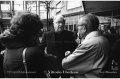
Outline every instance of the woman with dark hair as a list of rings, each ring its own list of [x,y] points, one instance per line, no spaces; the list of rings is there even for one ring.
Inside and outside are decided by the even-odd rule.
[[[0,36],[0,41],[2,44],[2,45],[6,47],[4,54],[4,60],[3,64],[5,77],[10,78],[25,78],[26,76],[31,78],[40,77],[46,77],[45,73],[44,75],[45,70],[49,69],[50,68],[46,66],[51,65],[47,63],[50,62],[52,65],[52,59],[55,59],[51,56],[47,56],[41,48],[41,46],[37,43],[39,39],[38,38],[38,34],[43,25],[42,24],[38,15],[33,13],[27,12],[19,12],[12,18],[11,23],[11,25],[9,29],[5,30]],[[23,62],[23,60],[26,60],[26,63]],[[25,53],[23,56],[23,52]]]

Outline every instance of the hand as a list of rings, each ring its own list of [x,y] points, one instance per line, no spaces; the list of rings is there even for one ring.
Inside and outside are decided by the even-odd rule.
[[[45,52],[45,56],[47,56],[57,58],[57,56],[50,54],[46,54]]]
[[[70,51],[66,51],[65,54],[65,56],[67,56],[71,54],[71,52]]]
[[[75,40],[77,44],[80,44],[81,40],[80,42],[80,39],[76,38],[78,39]]]
[[[6,50],[2,50],[0,53],[2,55],[4,55],[5,51]]]

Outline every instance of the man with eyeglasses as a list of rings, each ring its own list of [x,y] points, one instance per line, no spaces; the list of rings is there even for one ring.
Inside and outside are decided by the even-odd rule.
[[[91,14],[87,14],[85,15],[84,15],[79,19],[78,24],[78,31],[79,37],[80,35],[82,39],[84,39],[78,46],[71,54],[67,55],[67,57],[62,60],[62,65],[64,69],[73,71],[74,72],[79,72],[75,74],[75,77],[78,78],[98,78],[102,76],[100,74],[106,63],[108,58],[109,49],[110,49],[108,40],[103,36],[101,32],[97,31],[99,25],[99,21],[97,17],[95,15]]]

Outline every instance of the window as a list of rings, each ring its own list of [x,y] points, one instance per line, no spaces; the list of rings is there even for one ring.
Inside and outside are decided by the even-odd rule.
[[[3,3],[1,3],[1,9],[0,18],[5,18],[3,19],[10,18],[11,18],[10,14],[11,16],[10,9],[10,1],[6,1]]]
[[[22,10],[23,10],[23,1],[14,1],[14,10],[16,11],[19,10],[17,11]]]
[[[37,7],[36,9],[37,5],[36,1],[27,1],[27,10],[32,12],[35,13],[36,13],[37,9],[36,11]]]
[[[47,18],[47,14],[46,5],[45,3],[40,3],[40,18],[42,19],[46,19]]]
[[[78,20],[80,16],[81,15],[77,15],[75,16],[71,16],[64,18],[66,19],[66,23],[65,26],[66,24],[65,29],[71,31],[76,31],[76,24],[78,24]]]
[[[6,1],[2,4],[1,5],[1,10],[4,11],[10,11],[10,1]]]
[[[67,1],[67,9],[70,9],[82,6],[82,1],[80,0],[75,0],[73,1]]]

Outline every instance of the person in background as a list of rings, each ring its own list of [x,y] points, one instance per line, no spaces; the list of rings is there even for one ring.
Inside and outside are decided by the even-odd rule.
[[[25,77],[32,78],[43,78],[48,77],[46,73],[49,68],[53,66],[52,60],[54,60],[56,59],[52,56],[45,54],[40,45],[38,45],[38,34],[40,30],[43,26],[38,15],[30,12],[24,11],[20,12],[17,12],[14,16],[11,21],[11,26],[7,29],[1,34],[0,35],[0,41],[5,48],[7,48],[3,51],[4,53],[4,58],[3,65],[4,73],[6,78],[27,78]],[[24,65],[23,58],[26,60],[26,65]],[[25,59],[23,56],[23,51],[25,51]],[[26,52],[25,50],[26,48]]]
[[[103,33],[104,35],[111,34],[111,29],[110,31],[111,25],[109,21],[103,21],[105,22],[101,23],[100,29]]]
[[[85,14],[87,15],[83,15],[79,20],[78,23],[78,27],[80,32],[79,33],[82,38],[83,39],[84,39],[72,53],[67,53],[65,58],[62,61],[62,65],[64,69],[73,71],[74,73],[75,71],[75,77],[78,78],[98,78],[102,76],[100,74],[107,61],[108,57],[109,49],[109,44],[108,40],[104,37],[103,36],[101,32],[97,31],[99,25],[99,21],[97,17],[95,15],[91,14]]]
[[[65,30],[64,31],[65,24],[65,20],[63,16],[61,15],[59,15],[55,17],[53,22],[54,24],[54,31],[51,31],[44,33],[43,38],[41,42],[44,48],[44,51],[46,48],[46,53],[51,54],[57,57],[59,63],[58,67],[59,65],[59,70],[62,72],[63,69],[61,64],[62,62],[62,60],[65,56],[65,51],[72,51],[70,52],[74,51],[75,47],[76,49],[77,43],[75,41],[75,36],[74,38],[73,32]],[[64,75],[63,77],[65,77]]]
[[[1,34],[4,30],[4,26],[5,27],[2,21],[0,21],[0,32]]]
[[[4,78],[3,65],[3,57],[1,53],[0,55],[0,78]],[[4,26],[2,21],[0,21],[0,35],[3,31],[3,28]],[[1,44],[0,42],[0,51],[4,50],[5,49]]]
[[[120,78],[120,73],[119,75],[120,71],[120,68],[119,70],[120,66],[120,54],[119,56],[120,50],[120,37],[117,39],[116,40],[112,46],[111,49],[111,58],[112,62],[111,63],[113,67],[117,73],[116,72],[117,75],[112,76],[115,78]]]

